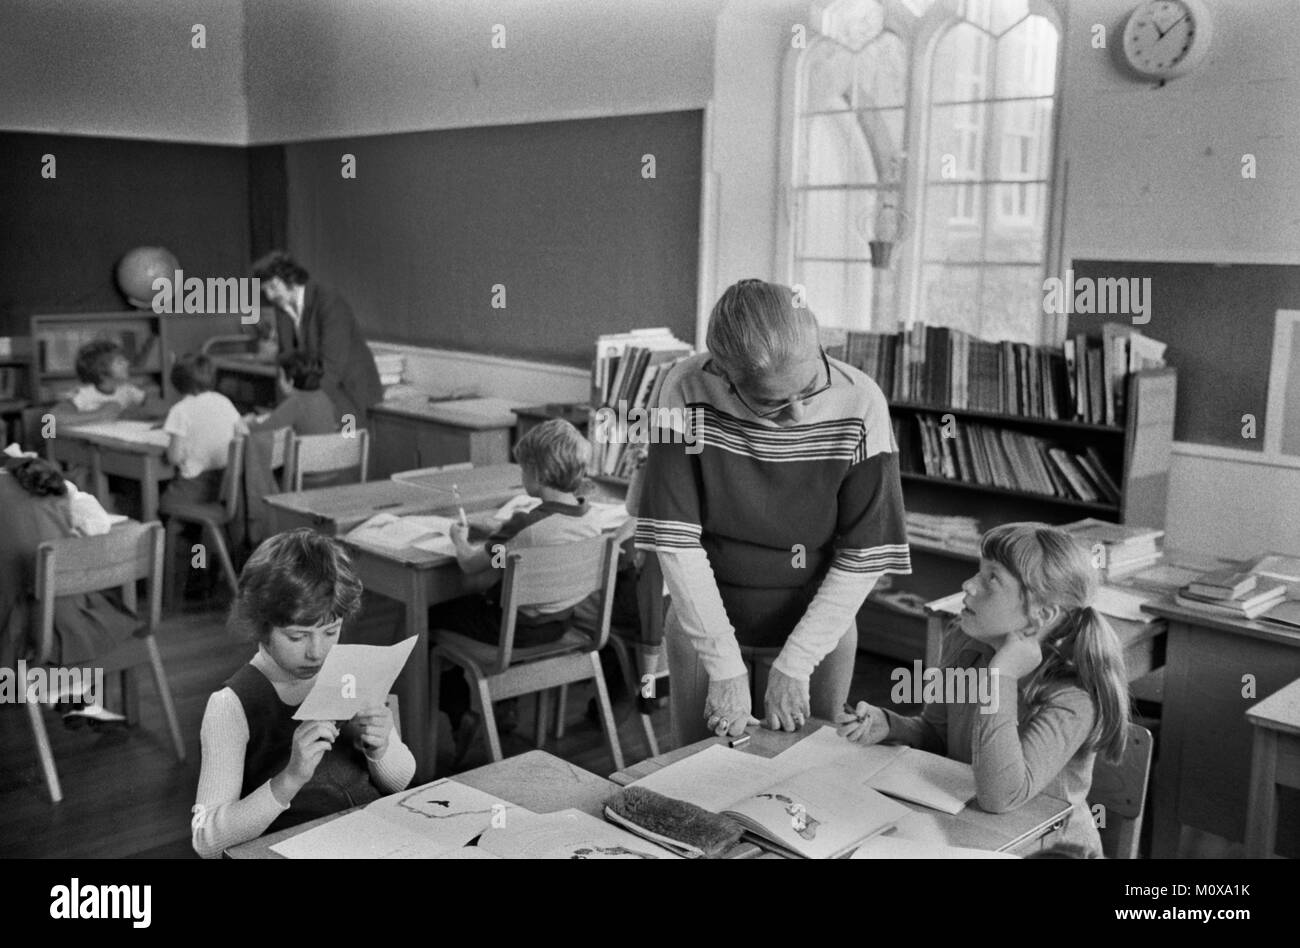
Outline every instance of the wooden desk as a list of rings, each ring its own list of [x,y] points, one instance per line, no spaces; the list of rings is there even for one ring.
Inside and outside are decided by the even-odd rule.
[[[342,535],[376,514],[389,513],[400,516],[431,513],[446,506],[450,501],[440,493],[396,481],[380,480],[293,492],[267,495],[264,499],[268,509],[272,534],[305,526],[328,536]]]
[[[543,814],[573,808],[603,819],[603,804],[619,788],[611,782],[543,751],[530,751],[523,754],[455,775],[452,779],[536,813]],[[279,859],[285,858],[270,850],[271,846],[343,815],[345,811],[234,846],[225,852],[226,857],[236,859]]]
[[[371,407],[369,425],[372,439],[371,462],[375,477],[385,477],[395,472],[465,462],[480,466],[500,464],[510,461],[511,434],[515,423],[512,402],[492,397],[450,401],[405,400],[381,403]]]
[[[1213,616],[1163,600],[1143,607],[1168,621],[1164,697],[1154,803],[1152,857],[1171,858],[1180,854],[1183,826],[1194,827],[1239,843],[1245,839],[1253,733],[1245,713],[1251,705],[1300,678],[1300,635],[1251,621]],[[1279,845],[1288,837],[1296,828],[1281,827]],[[1254,694],[1244,695],[1246,681],[1254,680]]]
[[[398,472],[391,475],[391,480],[438,493],[449,503],[454,503],[457,490],[461,503],[467,511],[497,507],[514,497],[524,492],[522,470],[517,464],[495,464],[445,472],[429,469]]]
[[[1050,834],[1064,823],[1071,809],[1069,802],[1041,793],[1021,808],[1006,814],[990,814],[969,805],[954,816],[899,800],[914,811],[925,813],[951,846],[993,850],[1023,855],[1041,848]],[[771,731],[760,727],[752,727],[747,730],[752,739],[741,750],[765,757],[773,757],[829,722],[813,720],[796,732]],[[670,764],[697,753],[714,744],[725,744],[728,739],[715,737],[704,740],[646,760],[611,775],[613,783],[625,786]],[[754,855],[757,847],[750,843],[741,843],[755,852],[733,850],[728,856],[741,858]]]
[[[159,483],[175,477],[175,468],[166,460],[166,449],[163,445],[124,440],[98,430],[81,429],[65,424],[58,427],[57,436],[46,440],[47,458],[72,466],[89,466],[92,479],[91,490],[106,507],[109,500],[107,476],[114,475],[137,481],[141,486],[141,520],[147,522],[158,519]],[[101,423],[97,428],[108,429],[112,423]]]
[[[1246,831],[1247,853],[1251,858],[1271,858],[1276,847],[1278,818],[1278,786],[1300,790],[1300,679],[1247,710],[1246,717],[1254,729],[1250,792]],[[1293,848],[1297,840],[1293,825],[1291,844]]]

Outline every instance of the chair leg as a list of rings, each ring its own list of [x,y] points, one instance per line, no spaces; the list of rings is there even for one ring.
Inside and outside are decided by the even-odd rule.
[[[564,737],[567,712],[568,684],[559,686],[558,693],[556,713],[555,734],[556,739],[559,740]]]
[[[25,704],[38,755],[49,794],[53,803],[59,803],[63,797],[49,739],[42,716],[42,706],[41,702],[26,701]]]
[[[179,546],[183,529],[183,523],[175,517],[169,517],[166,522],[165,535],[164,570],[164,602],[168,608],[174,607],[177,601],[177,578],[178,558],[180,553]]]
[[[137,683],[132,669],[121,670],[119,677],[122,711],[128,726],[135,727],[139,722],[139,696]]]
[[[622,771],[625,765],[618,734],[617,725],[614,719],[598,651],[590,654],[597,693],[597,697],[601,718],[604,725],[616,771]]]
[[[224,529],[218,525],[208,523],[204,525],[210,537],[211,542],[217,553],[224,577],[233,595],[238,596],[238,576],[235,570],[225,542]]]
[[[428,688],[431,719],[428,723],[429,730],[428,745],[431,758],[427,765],[429,769],[430,776],[436,778],[438,771],[438,749],[441,723],[440,704],[440,683],[442,668],[442,661],[436,646],[430,651],[429,666],[429,679]]]
[[[649,750],[650,757],[657,757],[660,752],[653,726],[651,715],[644,713],[639,714]]]
[[[501,744],[496,721],[492,696],[486,680],[478,679],[476,683],[481,705],[481,711],[488,740],[490,753],[493,761],[498,762],[503,759]]]
[[[535,743],[538,749],[544,749],[546,741],[546,727],[550,712],[551,705],[552,689],[544,689],[536,693]]]
[[[178,761],[185,762],[186,754],[182,733],[156,639],[151,634],[146,641],[153,677]]]

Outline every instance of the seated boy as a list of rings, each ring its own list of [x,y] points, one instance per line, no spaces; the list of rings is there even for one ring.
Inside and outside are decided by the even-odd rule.
[[[157,417],[162,413],[163,405],[156,395],[149,395],[130,380],[130,365],[121,346],[116,341],[100,339],[83,345],[78,352],[75,365],[80,386],[68,392],[51,410],[59,423],[77,421],[86,423],[133,417]]]
[[[584,498],[574,494],[581,486],[592,449],[588,441],[567,420],[551,419],[531,429],[515,446],[515,456],[523,471],[524,488],[529,495],[543,500],[534,510],[516,513],[482,545],[470,543],[465,528],[456,523],[450,532],[461,568],[468,575],[490,576],[495,556],[498,565],[503,564],[499,554],[529,548],[561,545],[600,536],[601,523]],[[484,594],[466,596],[431,608],[429,630],[446,630],[492,644],[499,642],[502,617],[499,578]],[[514,639],[516,649],[551,643],[560,639],[580,598],[520,607]],[[469,686],[460,669],[451,667],[442,675],[440,707],[449,715],[460,752],[477,722],[477,717],[469,714]]]

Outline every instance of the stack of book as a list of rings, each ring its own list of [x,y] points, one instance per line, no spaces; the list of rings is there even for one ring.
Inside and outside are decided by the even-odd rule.
[[[1061,347],[1028,345],[1020,342],[979,340],[962,330],[919,323],[897,333],[847,332],[842,343],[837,338],[826,342],[827,353],[856,367],[874,379],[891,402],[952,407],[956,409],[1117,426],[1124,419],[1124,381],[1131,371],[1162,366],[1165,345],[1142,336],[1133,327],[1115,323],[1103,325],[1101,338],[1074,336]]]
[[[372,350],[382,386],[388,387],[401,384],[403,380],[405,357],[402,352],[394,350],[374,348]]]
[[[978,521],[974,517],[932,515],[909,510],[906,513],[906,524],[909,542],[940,547],[950,551],[978,557],[981,533]]]
[[[1094,552],[1095,560],[1108,580],[1131,574],[1157,561],[1161,557],[1160,543],[1164,531],[1138,526],[1105,522],[1094,518],[1088,518],[1063,526],[1065,530]]]
[[[1186,607],[1238,618],[1252,619],[1272,609],[1285,599],[1288,584],[1251,573],[1229,569],[1204,574],[1179,590],[1174,597],[1177,603]]]
[[[914,415],[914,429],[904,427],[905,419],[894,418],[896,438],[900,446],[901,471],[963,482],[1099,504],[1118,505],[1121,492],[1096,449],[1090,446],[1082,452],[1064,448],[1042,437],[992,425],[970,422],[946,429],[938,415]],[[917,432],[920,437],[908,438],[909,429]]]
[[[621,479],[631,477],[636,452],[630,450],[637,439],[628,429],[647,431],[647,424],[637,424],[638,419],[650,405],[657,385],[671,367],[694,352],[692,347],[678,339],[665,327],[602,336],[597,340],[592,382],[593,407],[611,409],[617,426],[603,425],[594,430],[604,433],[598,438],[593,438],[592,474]]]

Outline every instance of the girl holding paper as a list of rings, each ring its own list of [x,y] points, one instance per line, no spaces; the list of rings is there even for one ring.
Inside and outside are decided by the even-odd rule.
[[[243,569],[230,617],[230,626],[257,639],[258,653],[209,698],[201,730],[202,765],[192,823],[192,844],[201,857],[215,857],[234,844],[376,799],[407,787],[416,770],[413,756],[394,731],[391,713],[384,705],[365,710],[340,728],[332,721],[294,721],[293,715],[311,689],[330,649],[336,644],[342,623],[359,609],[362,587],[342,546],[305,528],[272,537],[260,545]]]

